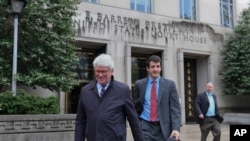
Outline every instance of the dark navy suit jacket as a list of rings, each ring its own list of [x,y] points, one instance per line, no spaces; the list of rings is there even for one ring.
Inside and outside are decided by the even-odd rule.
[[[85,137],[87,138],[87,141],[126,141],[126,118],[130,125],[134,139],[134,141],[144,141],[144,136],[142,133],[139,123],[140,123],[131,98],[131,92],[128,86],[120,82],[113,80],[113,76],[112,79],[103,97],[99,97],[97,88],[96,87],[96,81],[91,82],[82,88],[77,111],[75,131],[75,141],[84,141]]]
[[[199,118],[199,114],[203,114],[205,116],[208,110],[209,106],[209,104],[210,104],[205,90],[204,92],[203,92],[199,94],[198,95],[195,101],[195,107],[197,115],[197,123],[201,124],[202,123],[204,119]],[[213,95],[215,106],[215,116],[217,120],[221,123],[223,121],[223,117],[220,116],[218,111],[217,100],[216,96],[214,93]]]

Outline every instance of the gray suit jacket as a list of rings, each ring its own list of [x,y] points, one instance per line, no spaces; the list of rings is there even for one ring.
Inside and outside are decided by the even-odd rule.
[[[180,108],[179,97],[177,93],[176,85],[175,85],[174,81],[167,79],[161,77],[160,80],[159,84],[158,101],[158,112],[160,120],[160,124],[163,134],[166,140],[170,135],[172,131],[172,130],[176,130],[180,131],[181,121],[181,113]],[[135,90],[133,94],[133,98],[136,110],[137,110],[138,115],[139,117],[143,109],[143,106],[146,89],[148,80],[148,78],[143,78],[145,79],[137,80],[135,83]]]

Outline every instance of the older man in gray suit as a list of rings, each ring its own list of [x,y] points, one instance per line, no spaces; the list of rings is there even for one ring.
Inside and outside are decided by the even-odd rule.
[[[144,78],[135,82],[135,90],[133,94],[133,98],[137,112],[141,121],[141,127],[147,141],[166,141],[170,138],[175,138],[175,140],[179,140],[180,136],[181,116],[179,98],[177,92],[175,83],[172,80],[166,79],[160,76],[161,68],[161,60],[159,56],[153,55],[148,58],[146,65],[149,76],[146,78]]]

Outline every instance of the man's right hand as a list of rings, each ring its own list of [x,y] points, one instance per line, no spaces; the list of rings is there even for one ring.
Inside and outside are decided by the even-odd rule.
[[[204,115],[203,114],[199,114],[199,118],[203,119],[204,117]]]

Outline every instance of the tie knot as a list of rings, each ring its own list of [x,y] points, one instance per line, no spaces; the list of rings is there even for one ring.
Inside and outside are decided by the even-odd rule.
[[[101,85],[102,89],[101,87],[100,96],[102,97],[104,95],[105,91],[105,86],[107,85]]]
[[[102,88],[100,89],[103,91],[107,90],[106,89],[105,90],[106,86],[107,85],[101,85]]]
[[[152,84],[155,84],[157,82],[154,80],[152,80]]]

